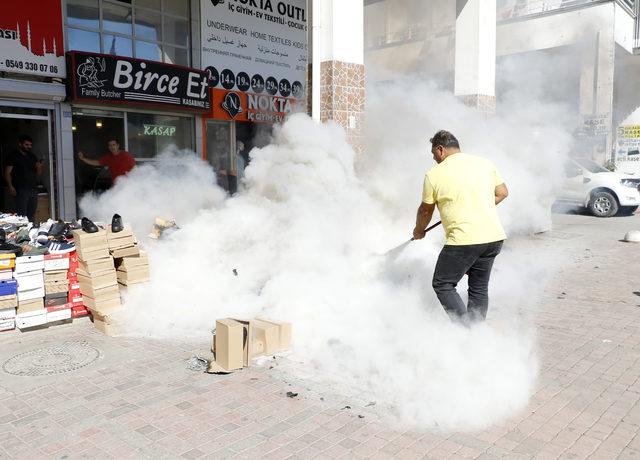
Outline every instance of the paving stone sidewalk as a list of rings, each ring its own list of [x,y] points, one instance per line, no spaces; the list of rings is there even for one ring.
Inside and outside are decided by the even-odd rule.
[[[633,225],[639,228],[640,217],[600,220],[584,216],[555,216],[555,233],[539,236],[534,241],[547,251],[559,245],[574,258],[547,289],[536,317],[541,365],[537,389],[528,407],[506,422],[479,432],[447,434],[400,432],[387,428],[367,401],[341,388],[323,389],[289,375],[277,362],[226,376],[208,375],[186,369],[186,360],[194,354],[207,355],[207,350],[188,344],[145,339],[107,337],[95,331],[88,320],[26,333],[14,332],[0,333],[0,364],[15,356],[41,347],[64,346],[87,347],[83,363],[68,362],[63,350],[31,365],[44,368],[53,363],[83,366],[71,372],[45,376],[17,376],[0,369],[0,458],[188,458],[417,458],[502,458],[581,459],[640,458],[640,321],[639,247],[616,241]],[[287,397],[286,392],[299,393],[295,398]]]

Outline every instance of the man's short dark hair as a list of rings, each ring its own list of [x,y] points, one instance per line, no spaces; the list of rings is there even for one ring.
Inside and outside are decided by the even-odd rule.
[[[31,136],[24,134],[20,134],[18,137],[18,142],[21,144],[25,142],[26,141],[33,143]]]
[[[107,142],[107,143],[112,142],[116,142],[119,146],[120,144],[120,143],[118,139],[114,138],[110,139]]]
[[[439,130],[430,140],[430,141],[434,147],[439,145],[446,148],[455,148],[459,149],[460,147],[459,143],[456,137],[451,133],[445,130]]]

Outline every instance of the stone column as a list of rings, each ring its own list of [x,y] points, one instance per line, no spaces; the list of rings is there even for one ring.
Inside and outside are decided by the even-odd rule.
[[[349,141],[357,152],[361,152],[363,143],[362,135],[365,94],[365,81],[363,39],[363,0],[314,0],[312,5],[313,19],[313,48],[312,71],[313,75],[312,96],[312,111],[314,118],[322,122],[333,120],[345,128]]]
[[[455,30],[455,94],[467,105],[487,113],[495,112],[496,22],[496,0],[457,0],[457,14]]]

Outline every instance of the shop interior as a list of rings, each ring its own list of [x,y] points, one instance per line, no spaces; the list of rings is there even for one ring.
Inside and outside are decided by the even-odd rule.
[[[33,140],[33,153],[44,162],[43,172],[38,185],[38,205],[36,213],[36,221],[40,222],[45,221],[52,216],[52,198],[54,191],[51,158],[53,158],[51,151],[52,147],[51,136],[50,115],[48,110],[17,107],[0,107],[0,165],[2,172],[2,192],[0,196],[0,212],[15,212],[15,204],[14,199],[9,192],[4,176],[7,156],[17,149],[19,134],[25,134],[31,136]]]

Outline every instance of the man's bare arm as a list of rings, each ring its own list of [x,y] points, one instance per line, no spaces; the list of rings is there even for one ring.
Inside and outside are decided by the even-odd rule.
[[[429,204],[422,202],[419,207],[417,212],[416,221],[416,225],[413,232],[413,239],[421,239],[425,237],[426,231],[425,231],[432,218],[435,208],[435,204]]]
[[[503,183],[495,187],[494,196],[495,194],[495,204],[497,205],[501,202],[507,197],[509,193],[505,183]]]

